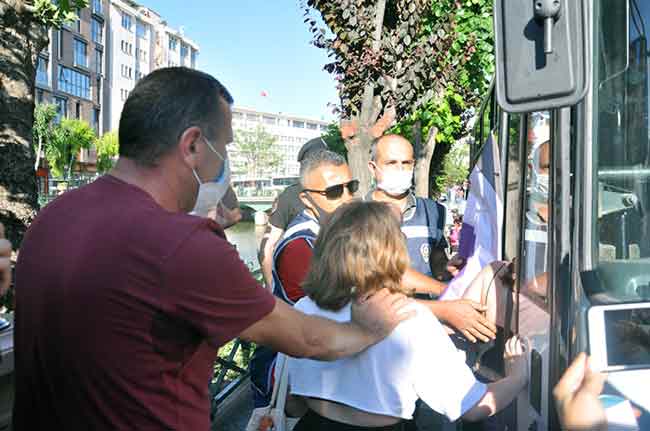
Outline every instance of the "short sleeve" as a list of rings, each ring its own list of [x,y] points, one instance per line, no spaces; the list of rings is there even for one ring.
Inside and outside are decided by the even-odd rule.
[[[456,348],[438,320],[427,310],[420,310],[417,324],[420,326],[411,338],[411,347],[414,354],[414,384],[417,395],[430,407],[450,420],[455,421],[479,402],[482,398],[486,391],[486,386],[476,380],[472,372],[465,362],[465,354]]]
[[[198,331],[212,344],[217,348],[240,334],[244,330],[270,313],[275,305],[275,298],[265,289],[258,284],[240,258],[233,246],[221,237],[207,229],[201,229],[194,232],[170,256],[164,264],[162,305],[172,316],[187,323]]]
[[[307,276],[313,251],[306,240],[299,238],[292,241],[283,249],[278,258],[277,269],[285,293],[292,302],[296,302],[305,295],[301,285]]]

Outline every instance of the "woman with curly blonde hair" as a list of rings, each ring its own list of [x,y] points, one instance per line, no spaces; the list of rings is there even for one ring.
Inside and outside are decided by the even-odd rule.
[[[387,338],[355,356],[330,362],[289,358],[290,395],[287,410],[290,415],[302,416],[294,431],[311,431],[404,430],[404,420],[411,419],[418,398],[453,421],[462,416],[469,420],[481,420],[506,406],[527,383],[526,365],[521,344],[517,339],[510,339],[506,348],[506,365],[508,377],[489,385],[478,382],[465,364],[464,354],[456,349],[440,323],[426,307],[413,302],[414,317],[401,323]],[[353,202],[338,208],[330,221],[321,231],[315,245],[310,271],[302,287],[307,295],[294,306],[301,311],[340,322],[350,321],[351,304],[354,299],[362,300],[384,289],[394,292],[404,292],[401,286],[402,277],[409,265],[408,254],[397,216],[388,204],[377,202]]]

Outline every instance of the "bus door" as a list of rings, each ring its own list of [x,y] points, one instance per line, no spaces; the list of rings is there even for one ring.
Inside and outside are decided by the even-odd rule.
[[[529,343],[530,382],[528,388],[517,397],[514,418],[509,429],[526,430],[549,430],[547,420],[549,412],[548,397],[550,359],[549,354],[550,339],[549,288],[549,247],[549,185],[550,171],[551,121],[549,112],[536,112],[528,114],[508,114],[508,126],[501,133],[507,141],[506,158],[503,259],[516,262],[517,273],[515,286],[516,296],[510,330],[514,333],[526,338]]]

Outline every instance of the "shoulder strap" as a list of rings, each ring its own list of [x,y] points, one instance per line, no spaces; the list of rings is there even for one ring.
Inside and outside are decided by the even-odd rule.
[[[286,361],[286,356],[280,353],[278,353],[276,357],[275,368],[275,375],[282,377],[285,371]],[[275,408],[278,401],[278,397],[282,395],[280,393],[279,395],[280,385],[281,387],[279,379],[275,379],[272,394],[271,400],[269,406],[271,408]],[[280,401],[284,404],[286,401]],[[286,388],[285,390],[285,398],[286,396]]]

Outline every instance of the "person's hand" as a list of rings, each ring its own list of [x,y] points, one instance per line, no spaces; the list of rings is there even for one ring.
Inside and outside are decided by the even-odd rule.
[[[509,377],[516,377],[524,386],[528,381],[529,377],[528,372],[529,368],[528,364],[527,347],[519,336],[514,336],[506,341],[504,351],[505,374]]]
[[[605,379],[603,374],[591,371],[586,353],[580,353],[569,367],[553,390],[557,410],[563,430],[607,430],[605,411],[598,397],[602,390]]]
[[[228,208],[220,202],[217,206],[213,208],[208,211],[208,217],[216,221],[224,230],[232,226],[237,223],[242,219],[241,210],[237,207],[230,209]]]
[[[484,317],[482,313],[486,311],[487,307],[471,300],[461,299],[463,300],[444,301],[445,305],[444,318],[445,322],[464,335],[469,341],[474,343],[478,339],[485,342],[495,338],[497,329],[495,325]]]
[[[0,222],[0,296],[3,296],[9,289],[11,282],[11,254],[12,250],[11,243],[5,239],[4,227]]]
[[[415,315],[415,311],[407,311],[406,308],[412,301],[402,294],[396,294],[390,293],[387,289],[383,289],[368,297],[361,298],[353,303],[352,308],[352,321],[359,325],[378,338],[382,339],[389,335],[399,323]]]

